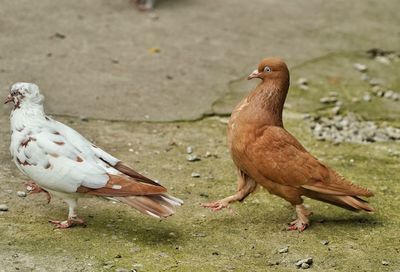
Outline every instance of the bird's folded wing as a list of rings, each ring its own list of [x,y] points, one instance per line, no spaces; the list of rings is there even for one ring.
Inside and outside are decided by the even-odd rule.
[[[44,187],[58,191],[65,192],[75,192],[78,187],[82,185],[92,188],[100,188],[106,185],[109,177],[105,168],[98,164],[95,157],[86,152],[82,152],[75,142],[69,140],[65,135],[63,131],[54,131],[48,128],[43,128],[40,132],[34,133],[29,135],[18,148],[16,153],[17,161],[20,166],[29,176],[35,180],[41,180]]]
[[[109,175],[109,179],[106,185],[102,188],[94,189],[83,186],[78,187],[77,192],[92,195],[112,197],[140,196],[159,194],[165,193],[167,191],[164,187],[160,186],[137,181],[127,176]]]
[[[157,186],[163,187],[154,181],[142,175],[121,161],[105,151],[90,142],[80,134],[76,131],[69,127],[59,122],[52,120],[59,131],[62,131],[67,138],[80,150],[86,155],[84,156],[92,157],[96,159],[99,159],[110,166],[114,168],[120,172],[125,174],[133,178],[137,181],[139,181]]]
[[[267,127],[264,131],[246,150],[246,158],[247,162],[266,178],[272,181],[280,184],[303,188],[327,194],[342,195],[363,195],[368,196],[373,194],[371,192],[346,180],[335,172],[324,165],[309,153],[305,149],[292,135],[283,128],[279,127]]]

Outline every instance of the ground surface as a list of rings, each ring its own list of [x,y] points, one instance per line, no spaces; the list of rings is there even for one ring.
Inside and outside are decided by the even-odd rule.
[[[399,102],[375,96],[368,102],[361,98],[372,90],[370,84],[360,79],[361,74],[352,67],[354,63],[367,64],[369,77],[379,79],[383,88],[400,92],[400,62],[385,64],[369,58],[363,52],[374,47],[399,51],[399,18],[395,16],[399,7],[398,1],[308,1],[304,6],[283,4],[277,1],[159,1],[157,16],[138,13],[125,1],[116,1],[41,1],[34,4],[29,1],[2,1],[0,12],[0,80],[4,96],[8,84],[17,80],[38,82],[47,96],[46,107],[58,119],[72,126],[97,144],[151,177],[160,180],[172,194],[183,199],[185,204],[174,217],[161,221],[146,217],[124,206],[99,199],[81,199],[79,213],[89,222],[86,228],[79,227],[64,231],[54,229],[46,220],[64,218],[67,213],[66,205],[56,198],[48,205],[43,194],[21,198],[15,193],[24,189],[22,176],[10,160],[8,150],[9,140],[8,107],[2,107],[0,119],[0,204],[8,204],[9,211],[0,213],[0,271],[122,271],[132,269],[145,271],[296,271],[295,261],[313,256],[311,271],[400,271],[399,207],[400,183],[399,171],[400,147],[396,142],[334,145],[330,142],[317,141],[311,134],[310,121],[305,115],[330,115],[330,107],[318,102],[334,90],[343,103],[340,114],[354,112],[366,120],[376,121],[379,126],[400,126]],[[355,214],[315,201],[307,201],[314,213],[311,228],[302,233],[284,231],[286,224],[292,219],[293,212],[289,204],[261,189],[242,203],[232,205],[232,210],[213,213],[200,207],[200,203],[220,198],[234,192],[236,185],[235,171],[225,144],[226,115],[235,103],[257,83],[243,80],[261,58],[271,54],[285,56],[291,67],[292,85],[285,112],[286,127],[315,155],[350,179],[373,190],[377,195],[369,201],[378,210],[373,214]],[[201,161],[188,163],[186,149],[191,145]],[[309,91],[301,90],[295,83],[301,76],[309,80]],[[211,112],[212,117],[191,121]],[[200,178],[191,178],[192,172],[200,173]],[[288,245],[288,253],[277,253]],[[89,116],[88,122],[78,116]],[[129,121],[108,121],[104,119],[116,119]]]

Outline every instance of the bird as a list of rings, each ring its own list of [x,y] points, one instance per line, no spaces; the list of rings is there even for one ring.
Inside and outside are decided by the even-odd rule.
[[[144,11],[149,11],[153,10],[155,4],[155,0],[132,0],[139,10]]]
[[[12,85],[4,103],[14,103],[10,114],[11,132],[11,138],[10,151],[12,158],[18,169],[32,180],[27,183],[27,191],[34,193],[45,192],[48,196],[48,202],[50,202],[50,196],[56,196],[67,202],[69,209],[68,218],[64,220],[50,220],[56,228],[64,229],[77,225],[86,225],[85,221],[78,217],[76,210],[78,198],[93,196],[112,199],[126,204],[145,214],[158,218],[163,218],[173,215],[176,207],[182,205],[184,201],[167,194],[167,189],[157,182],[137,172],[120,159],[116,158],[92,143],[72,128],[58,121],[47,115],[44,110],[44,98],[37,85],[32,83],[19,82]]]
[[[297,217],[293,222],[289,223],[288,230],[304,231],[310,224],[310,217],[312,213],[303,203],[303,196],[338,206],[353,211],[360,211],[373,212],[374,210],[362,197],[370,197],[374,194],[367,189],[352,183],[328,166],[321,162],[307,151],[296,138],[284,128],[282,117],[285,100],[289,89],[290,79],[288,67],[282,59],[275,57],[270,57],[262,60],[256,69],[248,76],[248,80],[257,78],[262,80],[254,90],[235,107],[228,122],[227,131],[227,140],[232,159],[237,169],[238,177],[237,192],[233,195],[214,202],[202,204],[203,207],[216,211],[228,207],[231,202],[242,201],[260,185],[265,188],[272,194],[276,195],[286,200],[294,207]]]

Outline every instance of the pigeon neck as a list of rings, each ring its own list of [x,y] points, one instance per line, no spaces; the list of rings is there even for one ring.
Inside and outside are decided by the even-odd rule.
[[[262,112],[261,117],[263,122],[267,125],[279,126],[283,127],[283,123],[282,118],[283,109],[287,94],[289,86],[289,80],[277,82],[275,81],[267,81],[263,82],[258,86],[254,92],[254,97],[257,105],[256,108]]]
[[[46,116],[42,104],[24,103],[13,109],[10,116],[11,124],[11,129],[19,129],[22,127],[33,127],[42,122],[46,120]]]

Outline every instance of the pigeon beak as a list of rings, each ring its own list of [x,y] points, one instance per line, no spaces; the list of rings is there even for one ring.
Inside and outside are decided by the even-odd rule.
[[[250,80],[254,78],[260,78],[261,76],[261,74],[257,69],[255,70],[249,75],[247,79]]]
[[[4,102],[4,104],[6,104],[10,102],[13,102],[13,98],[10,93],[6,98]]]

